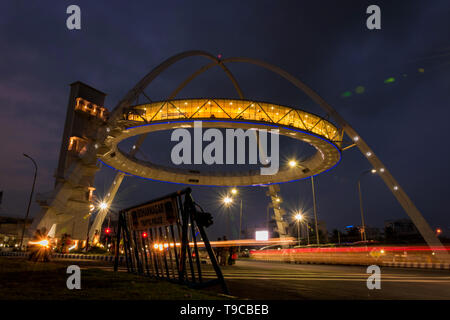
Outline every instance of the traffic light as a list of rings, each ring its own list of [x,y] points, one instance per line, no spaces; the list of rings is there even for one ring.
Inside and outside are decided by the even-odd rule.
[[[148,236],[147,232],[142,232],[142,238],[147,238]]]
[[[110,228],[106,228],[105,230],[105,234],[109,235],[111,233],[111,229]]]

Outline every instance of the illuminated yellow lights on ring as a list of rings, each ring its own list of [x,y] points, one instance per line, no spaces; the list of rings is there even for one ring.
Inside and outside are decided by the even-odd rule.
[[[319,174],[334,167],[341,159],[341,142],[343,132],[336,127],[330,122],[316,115],[297,109],[265,102],[231,99],[184,99],[155,102],[148,104],[132,106],[124,113],[122,119],[118,121],[119,126],[111,130],[115,135],[109,135],[98,149],[97,155],[103,163],[120,171],[151,180],[194,185],[215,186],[233,186],[231,187],[266,185],[300,180],[310,176]],[[193,126],[193,122],[202,120],[202,128],[230,128],[246,130],[279,130],[278,134],[302,141],[312,146],[317,151],[312,155],[304,159],[296,165],[294,170],[286,166],[280,167],[276,173],[268,175],[261,174],[260,170],[241,169],[232,173],[219,171],[211,172],[204,170],[195,171],[164,165],[155,164],[148,160],[144,161],[130,156],[119,148],[120,142],[135,136],[155,132]]]
[[[177,100],[154,102],[147,104],[134,106],[133,109],[142,111],[137,113],[131,113],[127,114],[127,120],[131,120],[141,122],[151,122],[164,120],[185,118],[186,119],[198,119],[205,118],[251,120],[270,122],[282,125],[290,126],[314,133],[332,141],[340,141],[339,130],[330,122],[316,115],[295,108],[263,102],[253,102],[245,100],[217,99],[213,99],[214,105],[207,99],[186,99],[184,100]],[[357,141],[358,137],[353,139]]]

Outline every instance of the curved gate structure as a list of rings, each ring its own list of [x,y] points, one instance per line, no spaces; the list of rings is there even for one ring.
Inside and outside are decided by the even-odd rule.
[[[255,176],[240,180],[236,177],[229,178],[227,185],[269,185],[269,193],[272,200],[278,232],[282,236],[286,227],[282,219],[283,211],[280,206],[279,187],[277,183],[286,182],[312,176],[331,168],[339,162],[344,132],[350,138],[367,159],[380,176],[414,223],[429,246],[433,248],[440,248],[435,253],[443,259],[448,259],[447,253],[419,211],[386,167],[362,138],[323,98],[297,78],[278,67],[256,59],[237,57],[221,60],[204,51],[187,51],[176,55],[166,60],[151,71],[129,91],[112,112],[107,122],[99,127],[97,141],[90,144],[83,158],[71,172],[73,181],[90,169],[96,158],[119,170],[104,200],[110,206],[126,173],[146,178],[188,184],[223,185],[218,176],[197,174],[195,179],[191,174],[135,160],[134,156],[149,132],[159,130],[165,130],[184,125],[191,126],[195,118],[216,127],[277,127],[281,133],[304,141],[316,147],[318,152],[298,169],[291,171],[282,170],[272,181]],[[229,63],[243,63],[252,64],[274,72],[287,80],[306,94],[323,109],[336,125],[319,117],[295,108],[268,103],[246,100],[238,83],[226,66]],[[174,100],[177,94],[191,81],[214,66],[218,66],[223,69],[232,82],[240,98],[239,100],[205,98],[207,99],[196,99]],[[213,61],[192,74],[178,86],[166,101],[154,102],[150,100],[144,91],[151,82],[170,66],[181,60],[193,56],[203,56]],[[117,142],[134,135],[140,135],[132,150],[127,154],[117,148]],[[99,212],[89,233],[90,240],[96,232],[101,232],[101,225],[107,213],[107,208]],[[61,206],[67,199],[64,192],[57,192],[53,202]],[[138,104],[141,95],[150,101],[146,104]],[[215,108],[213,112],[206,110],[210,104]],[[72,181],[69,176],[66,181]],[[307,115],[310,119],[305,121]]]

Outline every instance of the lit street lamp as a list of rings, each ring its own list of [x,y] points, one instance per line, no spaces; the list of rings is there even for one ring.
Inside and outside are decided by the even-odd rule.
[[[227,196],[223,198],[223,201],[226,206],[229,206],[232,202],[233,201],[231,197]]]
[[[26,214],[23,227],[20,244],[20,250],[22,250],[23,240],[26,226],[26,222],[28,217],[32,199],[34,191],[37,174],[37,165],[33,158],[26,154],[23,154],[24,156],[28,158],[33,162],[35,169],[33,183],[31,192],[28,205]]]
[[[99,208],[102,210],[104,210],[108,208],[108,204],[106,202],[102,202],[99,204]]]
[[[300,245],[300,223],[303,219],[303,215],[301,213],[297,213],[294,217],[297,223],[298,242],[298,245]]]
[[[288,163],[291,168],[293,168],[297,166],[297,162],[294,160],[290,160],[289,163]]]
[[[363,176],[368,173],[370,173],[374,174],[377,172],[376,169],[370,169],[372,170],[367,170],[361,173],[358,179],[357,186],[358,184],[358,190],[360,205],[361,219],[362,225],[362,229],[363,241],[367,241],[366,234],[365,226],[365,222],[363,208],[363,203],[361,189],[360,181]]]
[[[239,241],[241,239],[242,225],[242,219],[243,201],[241,196],[240,201],[240,209],[239,224],[239,228],[238,237]],[[238,193],[237,189],[236,188],[232,188],[234,189],[231,189],[231,194],[235,195],[235,197]],[[238,255],[240,252],[240,246],[239,244],[238,251]],[[231,203],[233,199],[231,197]]]

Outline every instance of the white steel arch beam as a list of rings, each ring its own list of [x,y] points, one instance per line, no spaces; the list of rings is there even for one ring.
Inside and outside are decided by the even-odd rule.
[[[218,58],[207,52],[198,50],[186,51],[173,56],[169,58],[156,67],[145,76],[136,84],[134,88],[130,90],[112,112],[109,122],[110,125],[115,123],[121,116],[124,109],[132,104],[148,85],[164,71],[172,65],[179,61],[189,57],[198,56],[202,56],[212,60],[221,67],[231,80],[240,96],[243,97],[242,91],[234,77],[225,65]]]
[[[353,128],[345,121],[343,117],[339,115],[335,109],[330,105],[318,94],[301,81],[284,70],[278,67],[260,60],[241,57],[234,57],[221,60],[223,63],[232,62],[239,62],[253,64],[264,68],[281,76],[290,82],[295,86],[300,89],[337,121],[344,131],[354,142],[359,149],[375,169],[379,172],[381,177],[389,189],[411,219],[428,245],[434,250],[436,250],[435,254],[440,258],[448,261],[450,257],[445,248],[437,237],[420,212],[396,180],[391,174],[369,146]]]
[[[231,80],[240,98],[243,99],[244,95],[236,79],[227,67],[217,58],[208,52],[195,50],[197,51],[187,51],[173,56],[169,58],[156,67],[137,83],[134,88],[130,90],[113,111],[111,117],[111,121],[108,122],[108,126],[114,126],[115,122],[120,118],[124,109],[131,105],[149,84],[160,74],[172,65],[179,61],[189,57],[198,56],[202,56],[214,61],[194,72],[190,77],[189,77],[169,96],[169,100],[174,98],[187,84],[200,74],[213,67],[219,65]],[[92,242],[96,233],[101,234],[101,228],[104,220],[120,186],[125,176],[123,172],[117,172],[112,184],[111,184],[103,201],[107,204],[107,208],[99,211],[89,231],[89,241]],[[135,147],[129,152],[130,156],[134,156],[146,138],[147,134],[140,136],[134,145]]]

